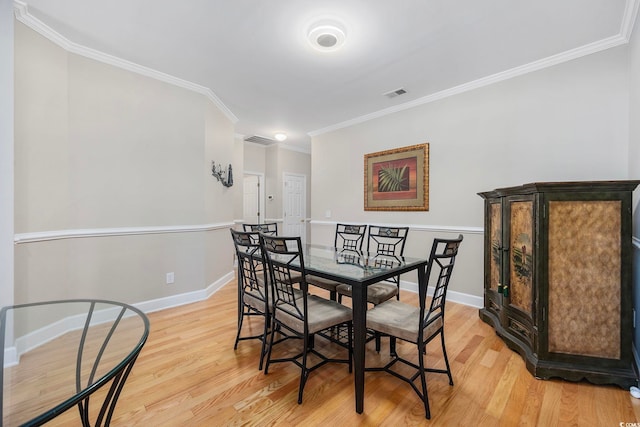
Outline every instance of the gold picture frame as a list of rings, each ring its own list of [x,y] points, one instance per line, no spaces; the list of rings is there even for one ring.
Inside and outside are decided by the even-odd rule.
[[[425,143],[406,147],[367,154],[364,157],[364,211],[429,211],[429,144]]]

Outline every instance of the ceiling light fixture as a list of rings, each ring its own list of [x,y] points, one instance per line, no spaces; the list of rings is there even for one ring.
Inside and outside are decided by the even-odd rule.
[[[345,42],[346,34],[344,27],[339,23],[334,21],[325,20],[314,23],[310,27],[307,36],[309,43],[316,49],[325,52],[335,51],[341,47]]]
[[[287,135],[284,133],[279,132],[281,133],[275,133],[274,137],[277,141],[281,142],[287,139]]]

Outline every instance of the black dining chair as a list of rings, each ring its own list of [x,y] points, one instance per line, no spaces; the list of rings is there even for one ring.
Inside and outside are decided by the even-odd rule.
[[[352,251],[361,251],[363,245],[365,233],[366,233],[367,225],[342,224],[338,223],[336,226],[336,230],[334,240],[334,248]],[[342,283],[311,275],[307,277],[307,283],[329,291],[330,299],[336,300],[337,294],[337,287]]]
[[[345,224],[337,223],[334,242],[334,247],[340,249],[346,249],[350,250],[361,251],[366,233],[367,225]]]
[[[408,235],[409,227],[397,227],[370,225],[367,241],[367,252],[370,254],[377,254],[382,256],[378,259],[374,258],[374,267],[380,267],[384,268],[389,262],[393,262],[393,257],[402,256],[404,252],[406,241]],[[394,297],[399,300],[400,276],[394,276],[388,280],[370,285],[367,289],[367,301],[375,305]],[[350,285],[344,284],[340,284],[335,288],[338,295],[338,300],[341,301],[342,296],[352,297],[352,290]]]
[[[444,328],[446,295],[459,247],[463,239],[462,234],[455,239],[434,239],[427,266],[424,283],[419,283],[419,308],[411,305],[392,299],[377,305],[367,312],[367,328],[377,332],[391,337],[391,348],[392,360],[382,367],[368,367],[365,371],[384,371],[410,384],[423,402],[426,418],[430,419],[430,413],[425,372],[444,373],[448,375],[449,384],[454,385],[445,345]],[[441,344],[446,370],[440,369],[426,368],[424,362],[425,348],[428,343],[439,335],[441,339]],[[395,347],[397,338],[417,345],[418,364],[398,355]],[[414,369],[411,376],[406,375],[406,369],[402,372],[393,369],[397,362]],[[427,290],[430,280],[434,282],[434,293],[429,306],[427,307]],[[420,378],[420,388],[414,383]]]
[[[273,328],[268,346],[266,363],[264,371],[267,375],[272,363],[287,362],[293,363],[301,369],[298,397],[298,404],[302,403],[304,386],[311,372],[330,362],[347,363],[351,373],[352,368],[352,314],[350,309],[334,301],[309,294],[304,263],[304,259],[300,237],[279,237],[260,234],[261,246],[266,258],[273,291],[273,307],[272,316]],[[348,343],[347,348],[348,357],[344,359],[329,358],[318,351],[318,344],[313,342],[315,334],[336,326],[343,326],[347,328]],[[300,350],[293,356],[277,358],[272,358],[275,334],[287,330],[294,337],[301,338]],[[308,367],[310,353],[322,359],[317,363]]]
[[[231,234],[234,244],[238,265],[238,327],[234,347],[236,351],[240,340],[258,339],[262,342],[260,356],[259,367],[261,371],[266,353],[266,346],[270,322],[270,301],[267,273],[259,239],[259,233],[253,232],[242,232],[231,229]],[[264,323],[262,333],[258,335],[246,336],[240,336],[244,319],[249,316],[258,316],[263,318]]]
[[[277,223],[272,223],[248,224],[242,224],[244,231],[248,232],[252,232],[263,233],[274,236],[278,234],[277,231]]]

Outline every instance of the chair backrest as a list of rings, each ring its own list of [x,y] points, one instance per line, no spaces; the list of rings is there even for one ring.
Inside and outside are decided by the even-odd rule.
[[[301,320],[306,324],[307,302],[306,296],[308,288],[305,278],[304,262],[301,239],[300,237],[285,237],[271,236],[261,232],[260,237],[261,249],[266,258],[272,289],[274,311],[282,310],[288,314]],[[303,298],[300,298],[301,294],[295,287],[295,283],[299,283]]]
[[[337,255],[336,262],[339,264],[349,264],[357,266],[364,268],[364,261],[365,257],[360,250],[344,249],[337,251]]]
[[[262,253],[259,238],[259,233],[253,232],[242,232],[230,229],[235,248],[238,262],[238,274],[240,283],[238,285],[243,293],[249,293],[254,297],[260,299],[267,303],[269,291],[266,285],[267,281],[267,271],[265,267],[264,257]]]
[[[243,230],[249,232],[253,232],[262,233],[274,236],[278,235],[277,234],[277,223],[264,223],[260,224],[243,224]]]
[[[403,254],[409,229],[409,227],[395,227],[371,225],[370,224],[367,243],[367,252],[395,256],[402,256]]]
[[[439,319],[444,320],[444,314],[446,299],[446,295],[448,286],[454,266],[459,247],[463,239],[463,235],[459,235],[456,239],[434,239],[428,263],[426,269],[426,279],[425,283],[420,284],[419,291],[421,320],[423,319],[423,329]],[[426,311],[426,302],[427,288],[430,282],[434,282],[434,293],[432,297],[430,306],[428,311]]]
[[[334,244],[335,248],[341,249],[358,250],[362,250],[364,239],[366,233],[367,225],[342,224],[338,223],[336,226],[335,240]]]

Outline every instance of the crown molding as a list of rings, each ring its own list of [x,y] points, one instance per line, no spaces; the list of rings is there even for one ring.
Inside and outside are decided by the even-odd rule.
[[[277,143],[267,146],[259,144],[249,141],[243,141],[246,146],[254,147],[259,149],[266,150],[270,148],[278,148],[282,149],[301,153],[311,155],[311,150],[307,147],[300,147],[290,144]]]
[[[202,94],[221,110],[226,117],[234,124],[238,123],[238,119],[231,111],[215,94],[211,89],[176,77],[114,56],[76,43],[71,41],[29,13],[27,4],[19,0],[14,0],[14,11],[16,19],[67,51],[94,60],[167,83],[179,87],[198,93]]]
[[[625,38],[628,43],[631,37],[638,14],[639,4],[640,6],[640,0],[627,0],[625,7],[625,12],[621,24],[620,35]]]
[[[308,132],[309,137],[313,137],[369,121],[378,118],[426,104],[493,84],[576,59],[585,56],[628,43],[637,17],[640,0],[627,0],[619,34],[527,64],[456,86],[409,102],[384,109],[319,129]]]
[[[309,147],[304,147],[298,146],[291,144],[281,143],[279,143],[276,145],[283,149],[287,150],[301,153],[306,154],[311,154],[311,151]]]
[[[330,132],[419,106],[506,80],[621,45],[629,42],[638,14],[640,0],[627,0],[619,34],[602,40],[555,55],[460,85],[402,104],[384,109],[319,129],[306,133],[311,137]],[[155,79],[202,94],[217,106],[233,124],[237,123],[238,119],[215,94],[211,89],[129,61],[72,42],[30,14],[26,3],[20,0],[14,0],[14,8],[16,19],[61,47],[70,52]],[[310,154],[309,150],[292,146],[282,146],[283,148]]]

